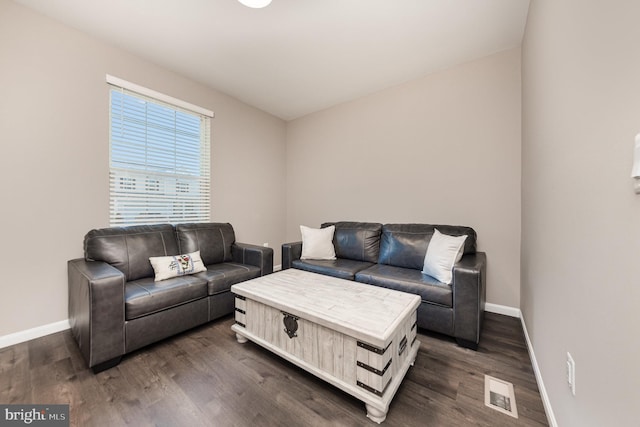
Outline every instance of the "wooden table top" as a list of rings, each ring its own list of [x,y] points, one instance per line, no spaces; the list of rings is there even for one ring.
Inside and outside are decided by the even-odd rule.
[[[233,293],[278,309],[307,320],[371,343],[389,343],[396,328],[420,305],[420,297],[416,295],[296,269],[289,269],[233,285],[230,289]]]

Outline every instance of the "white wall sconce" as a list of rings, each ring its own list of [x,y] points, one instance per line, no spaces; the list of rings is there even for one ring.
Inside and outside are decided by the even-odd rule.
[[[636,194],[640,194],[640,133],[635,136],[634,158],[632,171],[631,176],[634,180],[634,190]]]

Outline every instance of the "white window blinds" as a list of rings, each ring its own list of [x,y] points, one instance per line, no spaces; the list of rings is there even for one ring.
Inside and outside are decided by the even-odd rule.
[[[139,92],[154,93],[134,85],[136,92],[115,84],[112,79],[110,93],[110,226],[189,222],[208,222],[210,218],[210,115],[198,107],[190,110],[183,107],[188,104],[180,101],[170,104],[171,98],[162,95],[163,101],[144,95]]]

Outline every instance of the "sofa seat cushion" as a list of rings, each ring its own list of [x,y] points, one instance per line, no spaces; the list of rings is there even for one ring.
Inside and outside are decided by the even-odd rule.
[[[336,277],[349,280],[354,280],[357,272],[368,268],[375,264],[367,262],[339,258],[335,260],[295,260],[291,263],[293,267],[299,269],[312,272]]]
[[[229,291],[232,285],[243,281],[259,277],[260,275],[260,268],[255,266],[231,262],[225,262],[206,266],[208,270],[194,275],[194,276],[206,280],[208,284],[208,294],[213,295]]]
[[[419,270],[412,269],[380,264],[376,264],[371,267],[356,274],[355,280],[359,282],[370,284],[419,295],[423,301],[434,303],[449,307],[452,307],[452,286],[439,282],[434,278],[424,274]]]
[[[128,282],[125,285],[125,316],[126,320],[130,320],[196,300],[207,296],[207,281],[202,278],[191,276],[183,276],[156,282],[153,278],[146,278]]]

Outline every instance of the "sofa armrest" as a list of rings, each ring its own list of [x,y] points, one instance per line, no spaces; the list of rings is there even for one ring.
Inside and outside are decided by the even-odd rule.
[[[465,255],[453,268],[453,283],[454,335],[459,343],[472,348],[476,347],[479,341],[485,307],[486,295],[486,254],[481,251],[474,254]]]
[[[232,259],[234,262],[256,266],[260,268],[260,275],[263,276],[273,272],[273,250],[272,248],[249,244],[235,242],[231,247]]]
[[[297,241],[299,242],[294,242],[282,244],[282,270],[284,270],[292,267],[292,262],[300,259],[302,251],[302,241]]]
[[[125,353],[124,326],[125,316],[124,290],[125,278],[124,274],[114,267],[106,263],[97,261],[87,261],[83,259],[68,260],[68,275],[69,299],[68,303],[69,319],[72,331],[87,365],[92,368],[119,358]]]

